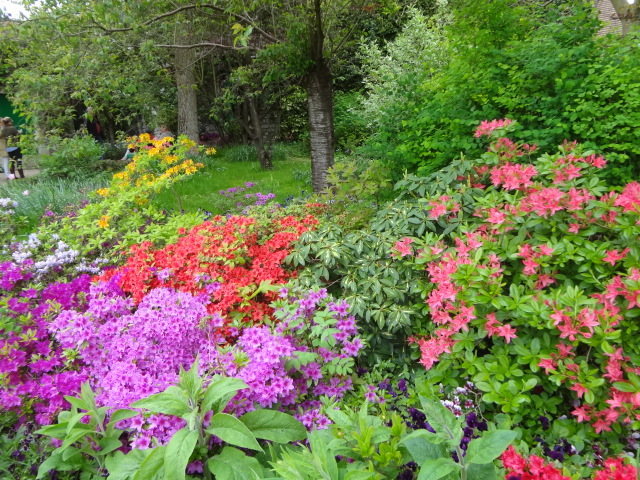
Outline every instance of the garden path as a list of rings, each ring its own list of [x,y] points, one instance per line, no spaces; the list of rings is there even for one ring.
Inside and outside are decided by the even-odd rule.
[[[36,176],[41,171],[38,169],[24,169],[24,173],[26,178],[30,178]],[[0,184],[4,184],[8,181],[4,174],[0,174]]]

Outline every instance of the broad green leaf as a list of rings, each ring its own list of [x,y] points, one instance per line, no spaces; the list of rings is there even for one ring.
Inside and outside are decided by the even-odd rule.
[[[468,466],[467,475],[467,480],[497,480],[496,467],[492,462],[487,464],[472,464]]]
[[[108,426],[115,425],[117,422],[131,418],[140,415],[138,411],[127,409],[118,409],[112,413],[109,422]]]
[[[355,470],[348,472],[344,478],[344,480],[367,480],[379,478],[377,472],[359,471]]]
[[[163,413],[168,415],[172,415],[180,417],[190,412],[192,409],[184,392],[176,386],[170,386],[165,391],[148,397],[132,403],[130,407],[137,408],[144,408],[155,413]]]
[[[331,419],[331,421],[340,427],[345,428],[349,427],[353,427],[353,423],[347,414],[340,410],[336,410],[332,408],[328,408],[326,411],[326,415]]]
[[[503,453],[509,445],[517,436],[516,432],[508,430],[495,430],[484,433],[481,438],[475,439],[469,443],[466,458],[466,462],[472,464],[485,464],[490,463]]]
[[[222,412],[231,398],[240,390],[248,388],[248,385],[240,379],[224,377],[214,377],[214,378],[205,391],[204,398],[202,404],[202,411],[206,412],[213,409],[215,413]]]
[[[85,412],[79,412],[69,417],[67,427],[67,433],[71,432],[71,431],[76,424],[86,416],[90,415],[89,414]]]
[[[154,448],[140,466],[139,470],[135,474],[132,480],[149,480],[154,478],[162,469],[166,452],[166,446],[159,446]]]
[[[186,372],[181,366],[179,371],[180,383],[180,387],[185,390],[192,399],[197,399],[202,385],[202,379],[198,376],[199,364],[199,357],[196,358],[190,369]]]
[[[81,398],[79,398],[71,396],[64,396],[65,400],[69,402],[71,405],[80,410],[84,410],[86,411],[90,410],[90,406],[86,401]]]
[[[214,456],[208,460],[207,465],[210,471],[214,474],[216,479],[221,480],[254,480],[262,478],[262,468],[257,459],[248,456],[241,451],[233,447],[225,447],[220,454]]]
[[[622,382],[614,382],[613,385],[614,388],[622,392],[631,393],[633,393],[637,391],[636,387],[630,383]]]
[[[104,437],[97,443],[100,447],[100,454],[105,455],[121,447],[122,446],[122,442],[116,438],[112,437]]]
[[[408,441],[417,438],[423,438],[433,444],[440,444],[448,438],[444,434],[432,433],[425,429],[419,429],[405,436],[401,439],[400,444],[406,443]]]
[[[438,480],[459,469],[460,467],[452,458],[440,458],[436,460],[428,460],[421,466],[418,478],[418,480]]]
[[[222,413],[217,413],[212,418],[209,427],[205,430],[209,433],[217,436],[224,441],[232,445],[259,451],[263,451],[255,437],[243,422],[231,415]]]
[[[46,426],[40,429],[35,432],[37,434],[44,435],[59,439],[61,440],[65,438],[67,434],[67,429],[68,423],[65,422]]]
[[[287,443],[305,439],[307,435],[306,428],[297,420],[290,415],[273,410],[260,409],[246,413],[239,419],[251,432],[257,438],[268,440],[279,443]]]
[[[126,455],[122,454],[122,452],[117,452],[112,456],[108,456],[105,461],[106,468],[109,472],[108,480],[127,480],[135,474],[146,457],[151,451],[149,450],[140,450],[134,449]]]
[[[414,437],[410,439],[402,439],[404,444],[416,463],[420,465],[424,464],[427,460],[435,460],[443,457],[447,455],[447,450],[444,444],[435,444],[430,442],[424,437]]]
[[[37,477],[35,478],[40,479],[51,470],[56,469],[63,463],[62,456],[60,452],[55,452],[41,464],[38,470]]]
[[[462,437],[463,433],[458,420],[451,412],[438,401],[432,400],[420,395],[420,401],[428,422],[438,434],[445,434],[450,438],[449,442],[457,445]]]
[[[185,471],[191,455],[196,445],[198,438],[198,431],[190,430],[184,428],[175,433],[167,445],[164,454],[164,464],[165,478],[173,480],[185,480]]]

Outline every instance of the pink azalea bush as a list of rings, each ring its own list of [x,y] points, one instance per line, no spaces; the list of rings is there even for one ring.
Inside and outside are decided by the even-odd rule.
[[[448,235],[429,234],[422,238],[403,237],[389,253],[399,261],[407,262],[426,274],[422,288],[432,327],[409,339],[420,351],[420,361],[431,377],[455,379],[455,375],[468,376],[483,392],[484,408],[502,410],[515,425],[529,428],[528,439],[542,432],[537,418],[542,415],[553,418],[569,415],[573,420],[568,439],[583,448],[586,440],[599,438],[618,452],[632,431],[640,427],[640,370],[637,366],[640,347],[635,319],[640,313],[637,299],[640,288],[640,184],[633,182],[619,191],[608,191],[596,173],[607,164],[603,158],[566,141],[555,155],[546,154],[534,161],[528,161],[536,147],[514,143],[504,135],[517,124],[508,120],[482,123],[475,136],[487,135],[493,140],[487,151],[459,181],[457,187],[424,200],[432,216],[450,226]],[[568,420],[557,420],[567,426]]]
[[[33,277],[28,260],[27,265],[19,266],[11,262],[0,263],[0,313],[3,322],[0,331],[0,406],[6,410],[16,410],[26,417],[34,413],[37,423],[48,423],[59,410],[68,405],[63,396],[78,391],[82,382],[87,380],[86,372],[78,371],[73,365],[73,360],[53,345],[47,330],[49,318],[60,308],[74,308],[80,311],[84,309],[83,295],[89,289],[90,277],[84,274],[69,282],[54,282],[39,290],[28,284]]]

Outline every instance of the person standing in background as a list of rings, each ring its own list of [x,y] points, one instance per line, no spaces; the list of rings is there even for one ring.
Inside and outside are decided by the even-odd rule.
[[[6,117],[1,119],[0,128],[0,158],[2,161],[2,168],[8,180],[12,180],[16,177],[10,172],[9,165],[9,154],[7,150],[9,137],[18,137],[20,132],[13,126],[12,118]]]
[[[86,128],[89,134],[97,141],[101,143],[104,142],[104,136],[102,127],[98,120],[93,107],[88,107],[85,114],[86,120]]]

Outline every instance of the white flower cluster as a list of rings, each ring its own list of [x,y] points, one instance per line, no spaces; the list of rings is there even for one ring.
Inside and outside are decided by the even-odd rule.
[[[18,204],[19,203],[15,201],[10,198],[0,198],[0,215],[12,215],[14,212],[13,208],[17,208]]]
[[[38,261],[34,263],[33,268],[35,272],[35,278],[40,279],[48,273],[53,270],[70,264],[75,263],[80,253],[79,251],[72,249],[63,241],[58,241],[55,249],[52,254],[46,256],[44,260]]]
[[[15,245],[15,251],[11,254],[16,264],[21,265],[28,259],[32,257],[34,251],[38,249],[42,244],[36,233],[31,233],[27,239]]]
[[[90,273],[96,275],[103,273],[103,268],[99,265],[103,265],[109,262],[104,258],[96,258],[92,263],[87,263],[86,259],[81,259],[79,264],[75,267],[76,271],[83,273]]]

